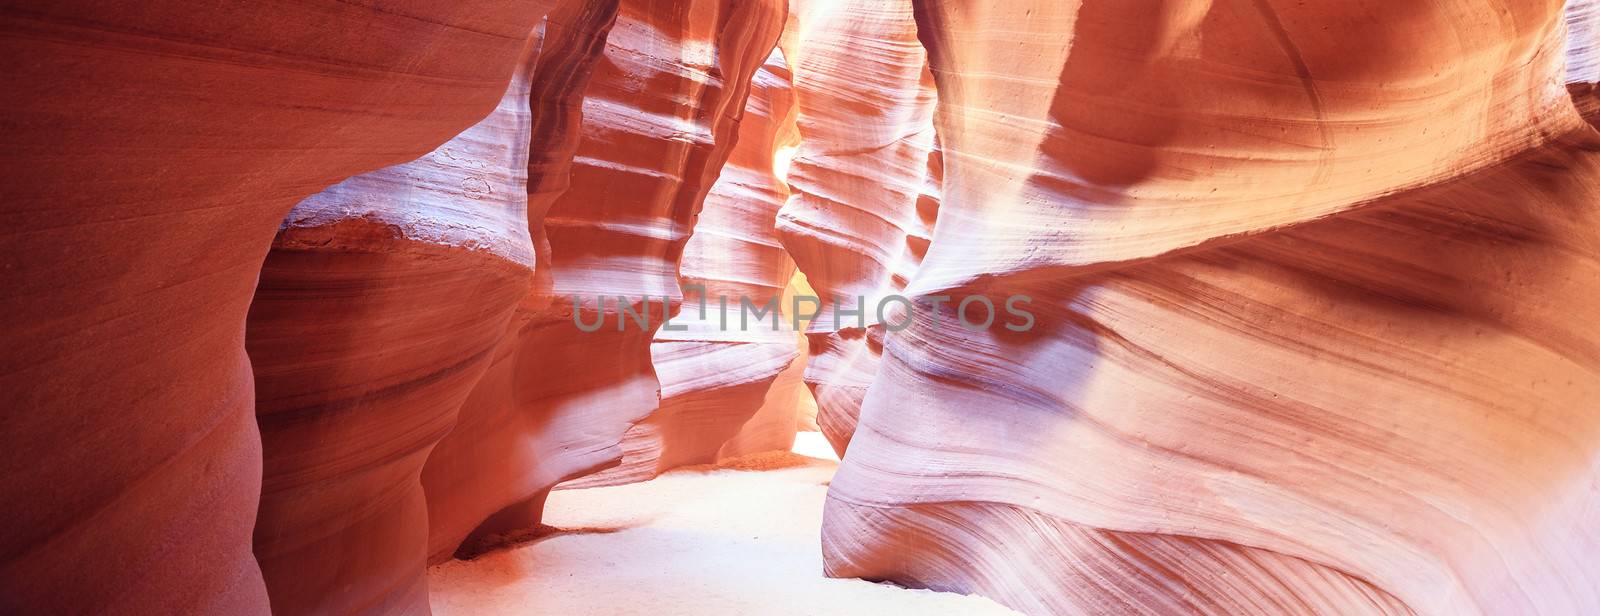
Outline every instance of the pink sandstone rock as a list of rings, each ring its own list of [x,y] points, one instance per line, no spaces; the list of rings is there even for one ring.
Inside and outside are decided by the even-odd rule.
[[[1600,4],[1592,0],[1569,0],[1566,4],[1566,23],[1568,30],[1566,37],[1566,61],[1565,82],[1570,83],[1586,83],[1591,84],[1600,82]]]
[[[898,293],[916,270],[937,212],[937,183],[929,184],[929,161],[935,139],[932,118],[935,96],[924,50],[919,43],[910,0],[879,2],[851,1],[798,5],[783,45],[795,69],[800,143],[788,175],[795,194],[780,212],[778,227],[784,244],[826,306],[808,330],[811,355],[805,376],[818,404],[817,424],[842,456],[849,441],[859,406],[878,364],[883,329],[876,308],[884,296]],[[864,315],[851,316],[848,311],[865,309]]]
[[[1593,124],[1600,122],[1600,92],[1596,92],[1600,84],[1600,4],[1592,0],[1569,0],[1566,5],[1567,41],[1567,51],[1565,80],[1581,114]]]
[[[285,221],[264,266],[248,321],[246,341],[256,378],[257,410],[265,462],[254,549],[276,614],[426,613],[427,510],[418,474],[432,447],[453,426],[458,408],[482,374],[518,303],[530,288],[535,256],[527,222],[528,155],[533,124],[530,94],[542,37],[531,38],[501,103],[488,117],[420,159],[351,178],[299,203]]]
[[[1031,297],[1032,328],[968,331],[946,313],[920,312],[909,329],[891,335],[824,514],[824,551],[829,574],[984,594],[1028,613],[1578,614],[1600,610],[1596,478],[1600,345],[1597,331],[1599,142],[1562,89],[1560,2],[1394,4],[1171,3],[1156,20],[1143,7],[1113,2],[916,3],[940,96],[939,129],[947,166],[938,226],[910,293]]]
[[[455,438],[442,440],[431,453],[421,475],[428,511],[428,559],[431,564],[449,558],[469,531],[494,511],[483,511],[499,493],[474,493],[471,478],[481,473],[497,473],[495,477],[513,478],[530,468],[498,467],[496,461],[505,457],[505,451],[474,446],[479,439],[493,446],[493,438],[503,430],[521,430],[538,437],[540,426],[524,424],[511,410],[516,352],[521,346],[520,330],[529,322],[529,311],[549,306],[549,242],[539,222],[551,204],[571,186],[569,178],[583,127],[583,99],[617,16],[621,3],[576,1],[562,3],[547,18],[530,101],[534,107],[531,143],[528,162],[528,222],[536,254],[535,276],[491,353],[490,366],[470,391],[458,414],[458,422],[450,434]]]
[[[5,213],[0,238],[0,312],[6,315],[0,385],[7,418],[0,426],[0,520],[0,613],[267,613],[267,596],[249,543],[263,471],[244,325],[259,270],[280,222],[296,202],[351,175],[414,159],[485,116],[504,91],[518,52],[542,11],[539,1],[387,2],[381,11],[357,2],[246,4],[202,0],[184,3],[18,2],[0,10],[0,56],[6,58],[4,157],[16,172],[0,190]]]
[[[753,74],[769,53],[782,26],[786,7],[776,2],[699,1],[674,4],[623,0],[600,53],[582,106],[583,128],[576,141],[569,189],[550,200],[545,210],[529,201],[535,240],[540,250],[536,283],[487,374],[463,405],[457,428],[436,447],[422,475],[429,502],[430,554],[435,561],[447,558],[471,538],[469,552],[500,535],[536,527],[545,494],[557,483],[619,463],[622,434],[656,408],[659,388],[650,360],[650,342],[667,309],[681,303],[676,270],[696,214],[730,152]],[[637,313],[654,315],[645,328],[619,312],[619,296]],[[599,330],[586,334],[574,324],[574,296],[584,323],[602,322]]]
[[[799,358],[799,341],[780,298],[795,269],[773,229],[778,210],[790,193],[787,184],[775,174],[774,164],[778,151],[795,140],[789,70],[781,51],[774,48],[763,67],[755,73],[736,143],[721,174],[707,196],[684,249],[678,277],[685,301],[671,326],[657,329],[650,347],[650,360],[660,384],[660,407],[627,431],[622,442],[623,460],[617,468],[569,482],[562,487],[587,487],[643,481],[676,467],[718,462],[726,444],[739,439],[733,455],[791,448],[797,424],[798,399],[793,380],[786,382],[789,405],[776,400],[757,418],[779,375]],[[764,318],[755,316],[759,307],[771,308]]]
[[[983,595],[1030,614],[1600,614],[1600,210],[1600,81],[1593,0],[1387,2],[932,0],[679,0],[469,0],[446,3],[66,2],[0,8],[5,154],[16,172],[0,189],[0,314],[7,315],[0,378],[0,614],[426,614],[425,566],[535,529],[551,487],[631,482],[671,468],[786,447],[813,420],[800,384],[817,395],[816,424],[845,458],[828,491],[820,545],[826,574]],[[791,298],[805,281],[865,313],[858,324],[827,314],[803,329],[720,330],[715,297]],[[959,325],[959,300],[1025,301],[976,331]],[[891,293],[918,299],[913,309],[874,310]],[[706,285],[707,310],[683,286]]]

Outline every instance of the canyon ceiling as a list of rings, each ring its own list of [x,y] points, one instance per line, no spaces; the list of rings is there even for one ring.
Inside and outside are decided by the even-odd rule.
[[[982,595],[1026,614],[1600,614],[1600,133],[1600,4],[1591,0],[426,0],[66,1],[0,3],[4,181],[0,230],[0,614],[427,614],[427,566],[491,549],[536,528],[551,490],[641,482],[669,470],[792,447],[797,430],[820,430],[843,460],[828,489],[821,536],[825,575]]]

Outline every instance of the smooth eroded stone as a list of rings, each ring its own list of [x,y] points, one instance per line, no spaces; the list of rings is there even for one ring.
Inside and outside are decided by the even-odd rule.
[[[581,114],[581,133],[562,132],[573,149],[569,187],[558,193],[561,174],[542,167],[531,174],[530,216],[538,258],[534,290],[525,298],[487,373],[462,406],[458,425],[435,449],[422,475],[429,504],[431,558],[441,561],[460,550],[469,554],[506,536],[537,527],[544,497],[555,484],[619,464],[623,434],[657,408],[660,386],[651,362],[650,343],[666,312],[682,304],[676,271],[699,209],[731,153],[753,74],[767,57],[781,31],[786,9],[777,1],[708,0],[674,3],[622,0],[605,22],[609,35],[581,37],[580,33],[601,31],[593,10],[562,20],[574,34],[587,83],[580,107],[569,109],[574,119]],[[582,322],[601,324],[593,333],[579,329],[574,310]],[[623,313],[652,315],[645,326]]]
[[[261,265],[284,216],[300,200],[348,177],[417,158],[486,116],[501,96],[525,39],[542,14],[539,1],[386,2],[381,9],[349,2],[68,2],[15,2],[0,10],[0,56],[8,82],[0,94],[7,121],[0,149],[12,176],[0,186],[0,313],[7,315],[0,372],[0,444],[0,520],[0,613],[267,613],[267,595],[250,546],[263,470],[250,365],[245,352],[245,320]]]
[[[825,306],[807,330],[810,354],[804,377],[818,404],[817,424],[838,453],[843,455],[853,432],[862,399],[879,365],[884,317],[897,322],[884,298],[901,293],[921,262],[939,210],[939,164],[933,120],[935,94],[925,52],[918,40],[911,0],[879,1],[851,0],[840,2],[799,4],[782,44],[795,67],[800,142],[787,175],[795,193],[779,214],[780,237]]]
[[[534,250],[527,223],[527,172],[532,123],[529,95],[541,37],[532,36],[500,105],[486,118],[420,159],[351,178],[301,202],[288,215],[263,268],[247,325],[246,340],[256,379],[257,419],[262,436],[265,471],[253,545],[276,614],[426,613],[427,519],[419,473],[433,445],[452,428],[458,409],[487,367],[515,309],[532,285]]]
[[[1029,320],[1003,313],[993,327],[974,331],[953,324],[950,314],[922,310],[907,330],[891,334],[827,505],[822,539],[828,573],[986,595],[1027,613],[1572,614],[1600,610],[1597,472],[1600,339],[1597,335],[1600,143],[1575,112],[1563,86],[1560,2],[1300,3],[1174,2],[1155,7],[1110,1],[971,3],[917,1],[918,23],[937,80],[945,181],[937,229],[909,291],[918,295],[1028,297]]]
[[[798,421],[799,399],[794,378],[779,386],[778,379],[799,358],[799,341],[782,298],[795,267],[779,242],[773,223],[790,190],[774,169],[778,151],[795,140],[790,72],[781,50],[773,49],[762,68],[754,74],[736,143],[717,180],[706,197],[684,249],[678,276],[685,302],[670,326],[657,329],[649,351],[662,394],[659,408],[627,431],[622,441],[623,459],[618,467],[569,482],[562,487],[585,487],[643,481],[676,467],[714,463],[725,458],[724,449],[733,441],[732,456],[791,448]]]

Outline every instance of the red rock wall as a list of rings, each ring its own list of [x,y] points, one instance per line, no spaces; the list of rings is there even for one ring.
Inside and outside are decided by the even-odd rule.
[[[0,93],[8,124],[0,150],[16,174],[0,186],[0,312],[6,315],[0,386],[8,419],[0,425],[0,520],[0,613],[266,613],[268,600],[249,544],[263,472],[244,325],[259,270],[280,222],[296,202],[346,177],[415,158],[482,118],[502,95],[524,39],[543,11],[540,2],[392,2],[381,10],[342,1],[250,4],[203,0],[183,3],[54,2],[13,4],[0,11],[0,49],[9,83]]]
[[[527,222],[527,176],[532,123],[530,94],[541,36],[531,38],[500,105],[488,117],[418,160],[353,177],[299,203],[288,216],[263,267],[247,325],[247,344],[256,380],[257,412],[264,452],[263,488],[253,547],[276,614],[426,613],[427,518],[419,473],[433,445],[453,427],[457,410],[486,368],[517,304],[529,291],[535,256]]]
[[[799,6],[783,43],[795,71],[800,143],[788,175],[795,194],[780,212],[778,228],[784,244],[826,306],[808,330],[810,354],[805,378],[818,404],[817,423],[841,456],[853,431],[860,404],[878,364],[883,330],[876,308],[884,296],[898,293],[917,267],[937,212],[937,187],[929,188],[928,163],[935,139],[932,118],[935,96],[924,50],[919,43],[910,0],[887,2],[850,0]],[[864,316],[847,314],[864,306]]]
[[[536,289],[525,301],[510,338],[497,350],[495,363],[463,406],[458,427],[436,448],[422,476],[430,508],[430,553],[435,560],[449,557],[471,537],[468,552],[500,535],[536,527],[545,494],[554,484],[619,463],[622,434],[657,407],[659,386],[650,359],[650,342],[667,308],[682,302],[676,271],[695,216],[730,153],[752,76],[774,44],[784,19],[785,7],[775,2],[694,2],[671,4],[624,0],[597,62],[582,108],[583,126],[572,167],[570,188],[552,200],[542,218],[534,221],[535,242],[541,244]],[[619,314],[619,295],[637,310],[655,315],[647,328]],[[586,324],[604,319],[600,330],[587,334],[574,325],[572,297],[578,297]]]
[[[536,252],[535,282],[527,288],[491,355],[489,367],[464,400],[450,438],[442,441],[429,457],[421,473],[428,506],[428,558],[431,563],[450,558],[467,533],[494,512],[496,493],[481,494],[482,486],[467,483],[465,478],[487,471],[509,482],[538,468],[534,451],[516,448],[514,435],[528,435],[528,440],[537,444],[541,425],[525,423],[526,417],[513,412],[513,368],[523,341],[520,334],[534,310],[549,307],[550,249],[541,221],[551,204],[567,191],[583,128],[583,102],[620,7],[619,2],[564,2],[548,17],[530,99],[534,109],[531,144],[528,162],[528,224]],[[498,466],[498,460],[507,459],[527,466]],[[501,429],[515,431],[509,440]],[[485,448],[474,447],[478,440],[485,440]]]
[[[1594,538],[1597,416],[1587,410],[1600,389],[1595,321],[1597,142],[1561,90],[1561,3],[1166,3],[1155,22],[1144,7],[1112,2],[1020,2],[983,5],[918,1],[918,22],[939,85],[939,131],[946,154],[944,196],[930,249],[908,291],[920,295],[1029,295],[1036,322],[1029,331],[969,331],[925,310],[907,330],[892,334],[825,510],[824,549],[828,573],[983,594],[1030,613],[1573,614],[1600,610]]]

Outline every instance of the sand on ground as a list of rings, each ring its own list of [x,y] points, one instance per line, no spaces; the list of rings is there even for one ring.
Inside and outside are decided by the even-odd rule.
[[[645,483],[554,492],[548,500],[545,523],[552,527],[531,541],[483,555],[471,561],[453,561],[429,568],[431,605],[436,616],[549,615],[869,615],[898,614],[975,616],[1014,613],[985,598],[904,588],[852,579],[828,579],[822,573],[819,533],[826,487],[837,466],[837,462],[780,451],[738,460],[720,467],[677,470]],[[828,456],[831,452],[803,439],[796,449]]]

